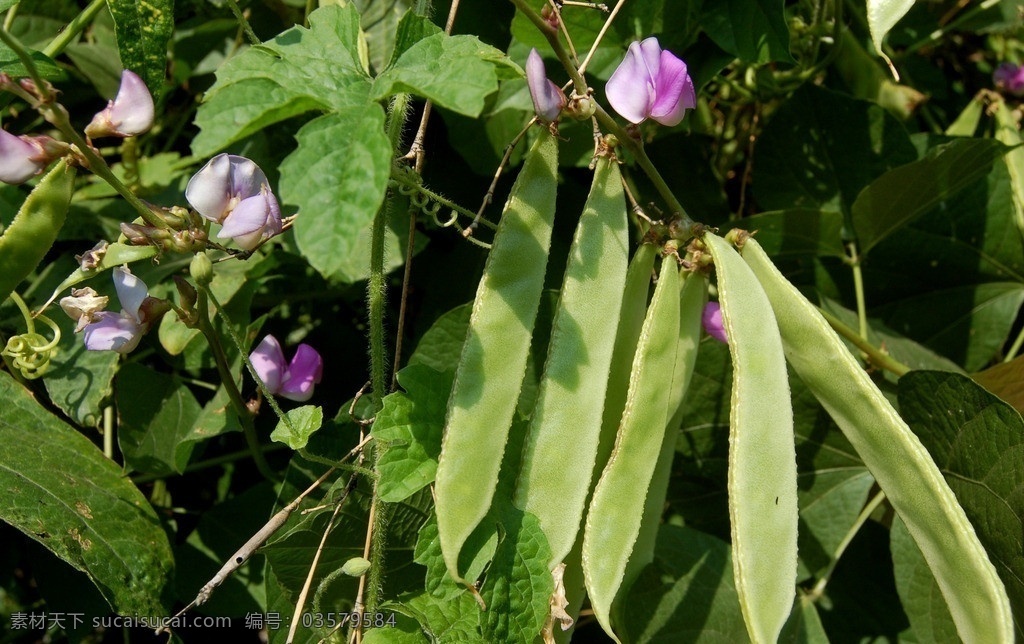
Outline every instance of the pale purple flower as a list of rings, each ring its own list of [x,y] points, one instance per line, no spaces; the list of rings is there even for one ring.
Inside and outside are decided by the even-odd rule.
[[[997,88],[1018,96],[1024,95],[1024,68],[1016,64],[1009,62],[1003,62],[995,71],[993,75],[993,79]]]
[[[562,110],[566,105],[567,99],[561,88],[547,78],[543,61],[536,49],[532,49],[527,59],[526,68],[527,82],[537,116],[546,123],[551,123],[557,120]]]
[[[20,184],[39,173],[49,164],[52,159],[41,141],[42,137],[17,136],[4,130],[0,129],[0,181],[10,184]]]
[[[631,123],[640,123],[648,117],[666,126],[674,126],[682,120],[686,110],[696,106],[695,89],[684,62],[670,52],[662,50],[656,38],[652,37],[631,44],[624,59],[606,83],[607,98],[614,109]]]
[[[270,189],[266,175],[254,162],[244,157],[222,153],[211,160],[191,178],[186,189],[186,199],[201,216],[224,226],[217,237],[223,239],[233,239],[242,249],[251,250],[264,240],[281,232],[282,224],[279,204]]]
[[[134,136],[145,132],[152,126],[154,119],[154,105],[152,97],[144,81],[132,71],[124,69],[117,95],[103,110],[96,114],[84,131],[89,138],[97,138],[105,136],[117,136],[121,137]]]
[[[321,381],[323,364],[321,357],[317,351],[307,344],[300,344],[290,363],[286,363],[282,349],[275,336],[267,335],[250,355],[250,359],[256,372],[270,393],[298,402],[303,402],[310,399],[313,393],[314,385]]]
[[[118,267],[113,270],[113,280],[123,310],[118,314],[108,311],[90,312],[92,321],[84,327],[84,344],[88,350],[110,350],[122,353],[128,353],[136,348],[141,338],[148,329],[151,322],[143,304],[149,299],[147,285],[127,269]]]
[[[710,336],[723,343],[727,343],[727,337],[722,316],[720,304],[716,302],[708,302],[702,313],[702,323],[706,331]]]

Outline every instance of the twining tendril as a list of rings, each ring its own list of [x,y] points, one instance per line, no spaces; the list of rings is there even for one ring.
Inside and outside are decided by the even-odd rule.
[[[41,321],[52,329],[54,336],[50,341],[44,336],[34,331],[11,337],[8,341],[6,346],[0,354],[11,359],[12,366],[20,371],[23,377],[27,379],[35,379],[43,375],[49,367],[51,359],[56,355],[61,335],[59,327],[47,317],[40,315],[36,319]]]

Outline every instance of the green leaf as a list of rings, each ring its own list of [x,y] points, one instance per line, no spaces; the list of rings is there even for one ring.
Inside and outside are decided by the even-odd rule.
[[[959,638],[953,621],[938,585],[919,548],[899,516],[895,514],[890,532],[890,544],[897,590],[914,634],[919,642],[956,642]]]
[[[405,391],[392,393],[384,398],[383,407],[377,416],[371,433],[376,440],[390,443],[389,448],[382,452],[377,464],[380,474],[378,491],[382,499],[391,502],[403,500],[433,482],[439,456],[448,400],[454,375],[453,371],[440,373],[429,367],[417,364],[411,364],[399,372],[398,381]]]
[[[388,66],[393,66],[404,53],[420,41],[428,37],[433,36],[442,32],[440,28],[425,17],[417,15],[411,8],[400,19],[394,32],[394,46]]]
[[[52,359],[43,381],[51,401],[78,425],[85,427],[99,427],[102,417],[102,406],[113,393],[112,382],[119,366],[120,354],[110,351],[87,351],[80,337],[73,333],[75,323],[62,312],[52,316],[60,328],[62,335],[60,349]]]
[[[633,585],[625,602],[625,630],[629,635],[629,641],[639,644],[682,641],[698,643],[725,642],[747,642],[748,636],[740,610],[738,595],[733,582],[731,548],[726,542],[688,527],[663,525],[659,531],[654,564],[646,569]]]
[[[895,230],[928,211],[960,190],[986,176],[991,170],[992,164],[1006,153],[1007,149],[1002,143],[988,139],[965,139],[954,140],[931,150],[924,159],[891,170],[872,182],[857,197],[851,210],[860,250],[863,255]]]
[[[356,108],[349,108],[315,119],[301,128],[296,136],[300,146],[281,164],[280,194],[284,202],[299,205],[299,216],[295,224],[296,241],[310,264],[325,276],[332,276],[346,269],[346,257],[357,250],[363,233],[382,204],[390,172],[390,146],[384,132],[384,112],[378,105],[366,105]]]
[[[554,582],[547,565],[551,557],[551,551],[538,519],[530,513],[508,508],[502,514],[498,544],[480,593],[489,609],[484,613],[481,625],[486,642],[531,642],[542,629],[549,614],[549,602],[554,589]]]
[[[153,509],[116,463],[108,459],[86,438],[48,413],[5,372],[0,375],[0,462],[0,517],[77,569],[87,574],[117,613],[164,616],[163,600],[172,575],[173,559],[167,537]]]
[[[133,71],[143,79],[155,98],[159,98],[163,90],[166,71],[167,46],[174,28],[174,0],[107,0],[107,5],[114,19],[118,48],[123,67]]]
[[[286,444],[293,450],[298,450],[305,447],[311,435],[322,427],[323,413],[319,406],[305,405],[285,413],[285,418],[280,420],[270,436],[272,440]]]
[[[379,100],[400,92],[407,92],[433,101],[441,106],[470,117],[478,117],[484,108],[484,98],[498,90],[498,79],[521,76],[521,70],[500,51],[483,43],[474,36],[463,35],[453,36],[439,33],[418,41],[400,56],[397,61],[374,80],[370,98]]]
[[[786,21],[783,0],[720,0],[716,2],[706,2],[703,6],[702,23],[708,35],[718,46],[747,63],[758,64],[773,62],[793,62],[789,49],[789,32]]]
[[[202,130],[192,143],[193,154],[200,157],[209,156],[232,143],[282,120],[310,111],[326,111],[352,107],[366,108],[370,80],[359,58],[359,16],[354,6],[350,4],[344,8],[329,5],[310,14],[310,28],[294,27],[261,45],[252,47],[228,60],[217,72],[217,81],[210,89],[196,116],[196,123]]]
[[[867,11],[868,23],[873,43],[878,52],[882,52],[882,42],[885,36],[910,9],[913,5],[915,0],[867,0]]]
[[[753,186],[758,203],[767,210],[818,209],[847,213],[862,189],[884,172],[917,159],[917,153],[903,125],[883,108],[873,103],[807,84],[799,89],[771,118],[757,144]]]
[[[186,439],[199,415],[201,407],[185,385],[173,378],[135,363],[127,363],[119,370],[117,384],[117,404],[120,421],[118,428],[119,445],[129,468],[143,472],[159,474],[181,473],[188,463],[194,444]]]
[[[823,625],[814,601],[806,595],[800,594],[794,604],[793,610],[780,635],[778,641],[783,644],[829,644],[829,639]]]
[[[1024,559],[1021,555],[1021,538],[1024,528],[1024,469],[1020,465],[1024,460],[1024,421],[1014,409],[963,375],[941,372],[920,371],[908,373],[899,382],[899,401],[901,413],[934,459],[970,520],[1005,586],[1015,615],[1024,614]]]
[[[49,56],[37,51],[29,50],[29,54],[38,72],[44,79],[52,81],[63,80],[66,76],[65,72]],[[28,77],[28,72],[15,52],[0,41],[0,70],[13,78]]]

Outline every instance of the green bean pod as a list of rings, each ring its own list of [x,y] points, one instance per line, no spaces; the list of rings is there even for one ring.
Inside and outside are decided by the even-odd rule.
[[[585,525],[582,558],[586,586],[595,615],[606,632],[619,642],[612,629],[610,610],[623,581],[627,564],[638,535],[649,484],[654,471],[669,414],[679,326],[679,270],[675,260],[670,257],[663,261],[659,280],[642,328],[633,362],[628,391],[613,452],[594,490]]]
[[[458,556],[465,541],[488,512],[498,480],[501,462],[524,376],[534,324],[542,291],[554,214],[557,183],[557,140],[544,130],[530,150],[506,204],[476,295],[468,329],[448,405],[448,414],[436,476],[435,495],[440,545],[448,570],[455,579],[459,579]]]
[[[769,302],[757,279],[728,241],[709,233],[703,239],[714,260],[722,314],[733,364],[729,441],[728,490],[735,581],[742,612],[752,642],[775,642],[792,609],[796,587],[798,510],[797,501],[797,471],[791,398],[782,341]]]
[[[967,517],[930,455],[815,307],[788,282],[753,239],[747,239],[742,254],[766,292],[781,330],[785,352],[790,364],[842,430],[861,457],[920,548],[939,585],[962,640],[969,643],[1010,643],[1014,641],[1012,613],[1005,589]]]
[[[42,260],[53,244],[65,220],[73,191],[76,168],[68,167],[62,159],[42,178],[25,201],[12,222],[0,236],[0,303],[4,302],[21,281],[27,277]]]
[[[675,350],[675,361],[669,406],[671,416],[666,426],[655,468],[645,502],[643,517],[635,546],[628,562],[622,586],[627,591],[644,567],[654,561],[655,543],[663,512],[682,418],[682,403],[693,374],[702,331],[701,316],[707,300],[707,280],[702,274],[690,273],[682,282],[679,305],[680,313],[679,333]]]
[[[514,500],[517,506],[537,516],[553,551],[549,565],[552,569],[570,553],[580,527],[596,460],[606,388],[627,272],[628,236],[625,199],[619,169],[613,160],[599,159],[591,190],[571,245],[561,293],[553,321],[551,337],[537,401],[532,416]]]

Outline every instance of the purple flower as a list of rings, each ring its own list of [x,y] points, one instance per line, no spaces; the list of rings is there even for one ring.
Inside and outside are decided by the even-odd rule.
[[[254,162],[244,157],[221,153],[213,158],[191,178],[186,189],[186,199],[200,215],[223,226],[217,237],[221,239],[232,238],[242,249],[251,250],[264,240],[280,233],[282,226],[279,204],[270,189],[266,175]]]
[[[994,71],[993,78],[996,87],[1017,96],[1024,95],[1024,68],[1016,64],[1008,62],[1004,62]]]
[[[123,310],[118,314],[108,311],[84,311],[92,321],[84,326],[84,344],[88,350],[110,350],[122,353],[128,353],[135,349],[152,322],[166,310],[166,305],[162,308],[158,299],[149,297],[147,285],[127,269],[118,267],[113,270],[113,280]],[[70,307],[64,309],[71,315]]]
[[[702,323],[706,331],[710,336],[723,343],[727,343],[727,337],[722,316],[720,304],[716,302],[708,302],[702,313]]]
[[[536,49],[532,49],[528,57],[526,67],[527,82],[537,116],[546,123],[551,123],[557,120],[562,110],[566,105],[567,99],[564,93],[560,88],[547,78],[543,61]]]
[[[42,171],[52,160],[66,151],[66,145],[44,136],[16,136],[0,128],[0,181],[10,184],[20,184]]]
[[[314,385],[321,381],[322,373],[322,359],[318,352],[307,344],[300,344],[290,363],[286,363],[282,349],[275,336],[267,335],[250,355],[250,359],[256,372],[270,393],[299,402],[303,402],[310,399],[313,393]]]
[[[154,105],[152,97],[144,81],[137,75],[129,70],[123,70],[118,92],[114,100],[108,102],[107,107],[95,115],[84,131],[89,138],[97,138],[105,136],[116,136],[120,137],[135,136],[145,132],[152,126],[154,118]]]
[[[607,98],[614,109],[631,123],[639,123],[649,117],[665,126],[674,126],[681,121],[686,110],[696,106],[695,89],[684,62],[670,52],[662,50],[656,38],[652,37],[631,44],[624,59],[606,83]]]

